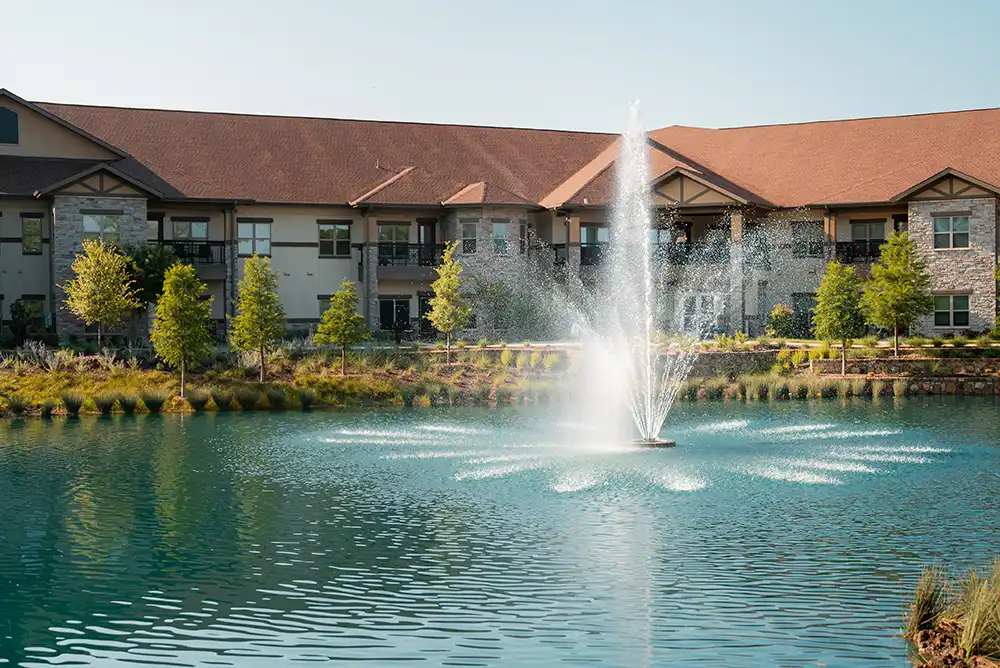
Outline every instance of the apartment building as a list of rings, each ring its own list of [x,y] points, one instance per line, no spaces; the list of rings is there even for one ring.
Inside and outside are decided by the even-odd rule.
[[[366,322],[374,328],[420,330],[436,263],[445,242],[455,241],[470,275],[487,275],[532,253],[532,261],[589,281],[614,233],[608,224],[619,138],[602,133],[268,116],[33,103],[0,88],[0,322],[10,319],[10,304],[19,299],[63,339],[88,335],[82,323],[61,307],[72,261],[86,238],[102,238],[122,245],[165,244],[197,269],[213,298],[213,317],[221,324],[233,309],[243,259],[255,253],[272,257],[290,326],[306,328],[318,321],[328,298],[344,279],[358,282]],[[921,326],[928,334],[990,329],[996,316],[997,211],[1000,162],[992,148],[1000,143],[1000,109],[912,116],[724,129],[673,126],[649,132],[657,266],[698,272],[698,264],[731,263],[732,286],[662,284],[663,298],[679,317],[725,299],[721,328],[759,331],[770,308],[779,301],[792,305],[805,327],[825,262],[835,258],[858,265],[863,275],[892,229],[908,230],[928,260],[936,308]],[[710,233],[729,238],[724,257],[699,255],[691,250]]]

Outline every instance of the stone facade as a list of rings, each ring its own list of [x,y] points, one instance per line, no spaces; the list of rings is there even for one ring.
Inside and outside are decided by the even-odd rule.
[[[926,261],[933,293],[941,295],[969,295],[970,309],[970,325],[961,328],[935,327],[932,315],[922,318],[918,327],[920,333],[933,336],[961,332],[965,330],[984,331],[994,327],[996,312],[996,281],[994,275],[997,247],[997,202],[995,198],[977,198],[927,201],[910,201],[909,206],[909,234]],[[933,249],[933,218],[938,214],[969,215],[969,249]]]
[[[147,234],[147,203],[145,199],[129,198],[62,196],[53,197],[52,255],[56,324],[59,337],[64,342],[85,332],[85,325],[64,307],[66,293],[61,287],[73,278],[72,263],[82,248],[83,238],[83,217],[88,213],[121,214],[119,243],[123,246],[146,244]]]

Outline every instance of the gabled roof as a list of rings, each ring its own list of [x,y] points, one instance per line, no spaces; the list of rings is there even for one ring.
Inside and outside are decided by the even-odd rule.
[[[36,191],[74,176],[102,162],[100,161],[81,159],[46,158],[0,155],[0,196],[15,197],[34,197]]]
[[[996,194],[1000,194],[1000,189],[996,186],[977,179],[967,174],[951,168],[947,168],[935,174],[934,174],[891,198],[894,201],[901,201],[929,187],[935,183],[949,176],[958,178],[982,189]],[[954,196],[961,196],[962,192],[952,193]]]
[[[127,153],[97,137],[74,125],[63,118],[47,110],[42,106],[23,99],[4,88],[0,88],[0,98],[7,98],[84,138],[123,158],[128,157]]]
[[[616,139],[613,134],[470,126],[136,109],[38,103],[40,107],[122,148],[184,197],[255,200],[260,202],[338,204],[373,200],[372,191],[386,188],[387,168],[398,173],[406,167],[419,168],[424,189],[401,190],[402,203],[437,206],[468,183],[482,181],[532,202],[537,202]],[[388,190],[377,201],[388,204]]]
[[[155,197],[162,198],[164,194],[118,169],[114,166],[105,162],[99,162],[77,173],[41,188],[34,192],[35,196],[47,195],[96,173],[105,172],[113,175],[119,179],[149,193]]]
[[[497,186],[488,183],[484,181],[469,184],[441,203],[446,206],[469,205],[507,205],[537,207],[537,204]]]

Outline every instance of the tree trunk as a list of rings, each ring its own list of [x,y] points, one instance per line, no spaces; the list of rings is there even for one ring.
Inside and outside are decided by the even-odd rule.
[[[842,361],[841,371],[842,375],[846,375],[846,345],[847,341],[842,339],[842,348],[841,363]]]
[[[265,366],[264,347],[265,346],[261,345],[259,351],[260,358],[259,359],[259,379],[260,383],[263,383],[265,379]]]
[[[893,337],[894,357],[899,357],[899,347],[898,340],[899,336],[898,331],[898,325],[894,325],[893,332]]]
[[[341,374],[342,376],[346,375],[346,345],[342,345],[341,366]]]
[[[450,365],[451,359],[451,354],[450,356],[451,348],[451,337],[450,332],[446,334],[446,363]]]
[[[185,398],[185,379],[186,361],[182,358],[180,366],[180,396],[182,400]]]

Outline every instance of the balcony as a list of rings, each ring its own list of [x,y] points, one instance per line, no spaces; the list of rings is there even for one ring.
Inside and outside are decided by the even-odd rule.
[[[398,242],[378,242],[377,247],[378,278],[393,278],[413,280],[429,280],[436,278],[433,269],[440,264],[445,248],[445,244],[414,244]]]
[[[836,255],[839,262],[846,263],[870,263],[879,259],[881,246],[885,243],[885,240],[879,239],[871,239],[846,242],[836,242]]]
[[[664,264],[673,265],[700,264],[719,264],[728,263],[730,258],[729,247],[723,244],[705,246],[697,243],[680,242],[678,243],[657,243],[652,245],[651,252],[653,259]]]
[[[199,277],[203,280],[224,280],[226,276],[225,244],[221,241],[213,241],[203,240],[199,241],[185,240],[164,240],[159,242],[163,246],[171,248],[180,262],[194,266]]]

